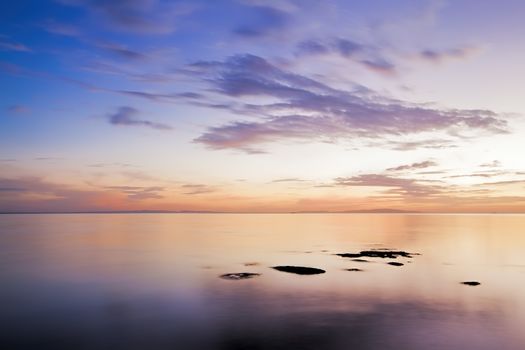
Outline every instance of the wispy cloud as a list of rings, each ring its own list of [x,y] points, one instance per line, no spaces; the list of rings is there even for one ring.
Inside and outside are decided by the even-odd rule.
[[[271,181],[271,183],[279,183],[296,182],[303,182],[307,181],[305,179],[297,178],[279,178],[281,179],[276,179]]]
[[[290,19],[288,13],[278,8],[267,6],[255,5],[257,6],[250,6],[248,13],[245,15],[248,17],[245,23],[236,27],[233,31],[236,35],[249,38],[257,38],[275,34],[288,25]]]
[[[176,31],[177,18],[191,13],[199,7],[193,3],[188,2],[157,0],[114,0],[110,1],[88,0],[59,0],[62,4],[72,6],[80,6],[88,10],[95,16],[106,20],[114,29],[139,33],[150,34],[167,34]]]
[[[121,126],[142,126],[151,128],[159,130],[170,130],[174,128],[166,124],[159,123],[137,118],[139,111],[134,108],[127,106],[122,106],[114,113],[108,115],[108,120],[111,124]]]
[[[119,58],[130,60],[136,60],[140,61],[144,60],[148,58],[148,56],[140,52],[130,49],[123,45],[115,43],[105,42],[100,42],[95,45],[99,48]]]
[[[494,168],[501,167],[502,165],[501,161],[497,160],[495,160],[489,163],[484,163],[479,166],[481,167],[485,167]]]
[[[127,195],[128,198],[133,200],[156,199],[160,199],[164,197],[160,193],[165,190],[164,187],[156,186],[145,187],[137,186],[108,186],[107,189],[118,191]]]
[[[191,73],[202,78],[206,82],[218,93],[226,96],[238,98],[250,97],[273,98],[276,102],[264,104],[247,104],[234,112],[263,118],[259,121],[234,121],[225,125],[211,127],[194,141],[215,149],[233,148],[243,150],[254,150],[256,145],[288,139],[303,140],[337,141],[345,139],[386,137],[440,131],[455,139],[460,138],[461,131],[467,129],[481,133],[496,134],[506,132],[507,124],[503,117],[489,110],[467,110],[432,108],[427,106],[391,99],[377,95],[363,94],[361,90],[354,91],[335,89],[313,79],[278,68],[262,58],[254,55],[236,55],[224,61],[197,62],[189,67]]]
[[[33,50],[27,46],[21,43],[14,41],[10,40],[7,36],[0,35],[0,51],[5,51],[26,52],[32,52]]]
[[[421,162],[418,162],[410,164],[403,165],[391,168],[388,168],[387,171],[392,171],[396,172],[399,171],[412,170],[416,170],[423,169],[436,166],[439,165],[434,161],[425,161]]]
[[[297,44],[296,52],[296,56],[301,57],[309,56],[336,55],[352,61],[373,72],[392,76],[397,74],[397,67],[392,61],[387,59],[379,49],[373,46],[360,43],[352,40],[341,38],[332,38],[323,40],[308,39]]]
[[[349,177],[340,177],[335,179],[335,184],[338,186],[360,186],[385,188],[385,194],[394,195],[400,195],[406,197],[420,197],[429,198],[434,195],[440,194],[444,186],[419,181],[414,179],[394,177],[382,174],[364,174],[359,176]]]
[[[12,105],[7,108],[7,112],[10,114],[25,114],[30,112],[31,111],[29,107],[22,105]]]
[[[479,47],[469,46],[465,46],[444,50],[439,50],[427,49],[423,50],[419,53],[419,57],[424,60],[434,63],[441,63],[447,60],[454,59],[464,59],[469,57],[480,51]]]
[[[215,189],[207,185],[201,184],[185,184],[180,187],[184,190],[183,194],[190,195],[206,194],[207,193],[215,192]]]
[[[59,22],[54,20],[48,19],[48,20],[40,24],[41,28],[50,33],[64,36],[75,37],[80,36],[81,32],[79,28],[73,25],[66,23]]]

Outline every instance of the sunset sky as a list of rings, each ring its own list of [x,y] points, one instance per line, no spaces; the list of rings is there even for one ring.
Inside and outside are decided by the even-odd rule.
[[[0,2],[0,211],[191,210],[249,212],[332,211],[372,210],[382,208],[428,212],[525,212],[525,2],[518,0],[495,1],[453,0],[364,0],[348,1],[274,0],[198,1],[124,0],[112,1],[89,0],[19,1]]]

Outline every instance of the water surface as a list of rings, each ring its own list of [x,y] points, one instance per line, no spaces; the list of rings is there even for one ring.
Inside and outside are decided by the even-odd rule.
[[[55,214],[51,215],[0,215],[0,349],[389,349],[525,349],[525,253],[525,215],[286,214]],[[358,262],[334,254],[388,248],[422,254],[411,258],[396,258],[403,266],[388,265],[393,259],[368,258],[369,262]],[[296,275],[271,269],[278,265],[294,265],[321,268],[327,273],[315,275]],[[261,274],[250,279],[230,280],[218,277],[224,274],[242,272]],[[474,287],[462,285],[462,281],[478,281],[482,284]]]

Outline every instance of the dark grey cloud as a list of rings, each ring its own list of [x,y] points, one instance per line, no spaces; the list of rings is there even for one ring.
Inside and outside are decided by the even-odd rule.
[[[423,169],[439,165],[434,161],[424,161],[422,162],[418,162],[410,164],[403,165],[391,168],[388,168],[387,171],[397,171],[414,170]]]
[[[108,119],[110,123],[114,125],[131,126],[142,126],[151,128],[159,130],[170,130],[173,128],[170,126],[165,124],[153,122],[148,120],[138,119],[137,118],[139,111],[134,108],[127,106],[122,106],[114,113],[108,115]]]
[[[249,38],[255,38],[262,37],[274,34],[278,31],[283,30],[288,25],[290,18],[288,13],[277,8],[265,6],[249,6],[250,10],[246,15],[245,23],[236,27],[233,31],[236,35]]]
[[[359,89],[354,91],[335,89],[313,79],[281,69],[260,57],[252,55],[236,55],[224,61],[197,62],[188,67],[189,74],[199,77],[211,86],[213,92],[238,100],[245,97],[273,97],[274,103],[246,104],[233,111],[242,115],[260,118],[254,121],[235,121],[219,126],[213,126],[194,140],[216,150],[228,148],[250,151],[257,150],[256,145],[288,139],[332,142],[345,139],[367,139],[371,141],[376,138],[395,137],[426,132],[442,131],[457,141],[462,131],[477,132],[481,134],[497,134],[506,132],[507,124],[503,117],[489,110],[474,110],[442,109],[390,99],[376,94],[372,95]]]

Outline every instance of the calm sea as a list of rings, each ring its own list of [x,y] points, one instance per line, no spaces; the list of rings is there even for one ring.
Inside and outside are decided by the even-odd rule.
[[[525,215],[284,214],[54,214],[50,215],[0,215],[0,349],[212,349],[462,349],[525,349]],[[353,253],[372,249],[394,249],[421,254],[398,259],[366,258],[356,261],[334,255],[338,253]],[[321,268],[327,273],[315,275],[298,275],[271,269],[279,264]],[[229,280],[218,277],[224,273],[260,273],[251,279]],[[464,280],[481,282],[478,286],[463,285]],[[391,261],[402,262],[403,266],[388,265]]]

